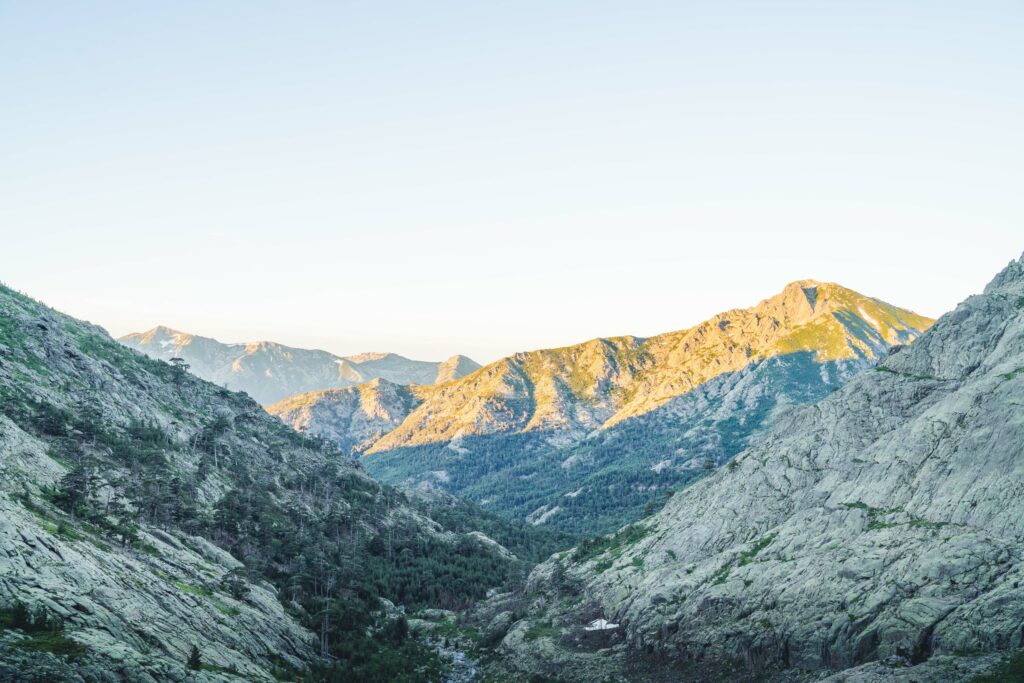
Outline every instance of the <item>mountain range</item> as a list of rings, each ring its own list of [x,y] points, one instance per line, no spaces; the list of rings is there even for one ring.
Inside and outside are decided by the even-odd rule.
[[[830,283],[798,281],[752,308],[729,311],[690,329],[645,339],[622,337],[512,356],[440,385],[407,385],[383,379],[291,397],[265,411],[255,400],[112,340],[105,332],[0,285],[0,681],[151,682],[163,681],[484,682],[994,683],[1022,680],[1024,660],[1024,257],[1011,263],[980,293],[934,321]],[[370,477],[370,471],[410,486],[400,489]]]
[[[416,361],[393,353],[367,353],[342,357],[324,351],[295,348],[268,341],[226,344],[213,339],[158,326],[145,332],[128,334],[118,339],[124,345],[163,361],[178,356],[188,363],[192,372],[202,378],[233,390],[244,391],[261,404],[268,405],[295,394],[323,389],[357,385],[379,378],[400,384],[431,384],[448,382],[462,377],[479,368],[478,364],[465,356],[457,355],[441,362]]]
[[[678,494],[655,516],[554,556],[534,570],[523,593],[495,597],[477,614],[481,624],[492,623],[504,663],[522,676],[557,676],[561,680],[701,681],[748,680],[863,682],[1019,681],[1024,668],[1024,508],[1024,258],[1008,265],[985,289],[942,317],[910,347],[895,347],[873,371],[863,372],[819,402],[789,411],[755,444],[713,474]]]
[[[509,517],[577,533],[608,531],[641,516],[646,508],[740,452],[763,426],[788,407],[818,400],[876,362],[891,346],[911,343],[933,320],[832,283],[803,280],[787,284],[783,291],[750,308],[726,311],[692,328],[648,338],[626,336],[594,340],[575,346],[515,354],[441,386],[402,387],[381,379],[362,386],[296,395],[267,408],[296,429],[327,438],[361,459],[370,472],[385,482],[411,484],[427,481]]]

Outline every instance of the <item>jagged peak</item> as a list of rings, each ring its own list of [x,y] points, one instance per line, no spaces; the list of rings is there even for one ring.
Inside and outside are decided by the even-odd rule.
[[[870,297],[837,283],[812,279],[799,279],[786,284],[779,294],[764,300],[754,307],[755,312],[783,313],[796,320],[809,319],[832,312],[845,307],[856,306],[859,302],[872,301]]]
[[[396,388],[402,386],[401,384],[394,382],[382,377],[377,377],[357,386],[358,389],[376,389],[378,390],[382,388]]]
[[[441,362],[445,364],[452,363],[469,362],[476,363],[470,358],[462,354],[454,354]]]
[[[132,341],[144,344],[149,343],[155,340],[172,339],[178,344],[186,344],[192,341],[195,337],[193,334],[174,329],[163,325],[158,325],[143,332],[130,333],[118,338],[122,341]]]
[[[985,294],[1004,293],[1024,293],[1024,253],[1017,259],[1012,261],[1001,271],[995,276],[985,288]]]

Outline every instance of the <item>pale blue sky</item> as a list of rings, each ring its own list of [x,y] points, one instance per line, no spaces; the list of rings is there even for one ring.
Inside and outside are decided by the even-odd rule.
[[[933,316],[948,310],[1024,249],[1024,3],[1019,2],[277,2],[69,3],[0,2],[0,280],[120,335],[160,323],[234,342],[262,338],[345,353],[387,349],[425,359],[461,352],[486,362],[511,352],[618,334],[648,335],[689,326],[720,310],[755,303],[798,277],[826,278]]]

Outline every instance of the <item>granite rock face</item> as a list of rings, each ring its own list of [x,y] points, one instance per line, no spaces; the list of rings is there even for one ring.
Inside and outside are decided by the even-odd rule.
[[[332,389],[293,396],[267,407],[268,412],[299,431],[331,440],[346,452],[357,453],[365,450],[385,434],[399,425],[430,391],[427,387],[401,385],[378,379],[355,387]]]
[[[595,658],[606,673],[644,681],[645,662],[682,680],[819,678],[852,668],[831,680],[966,680],[995,659],[966,660],[966,653],[1004,653],[1024,646],[1024,260],[1018,259],[997,276],[982,294],[969,298],[908,347],[894,349],[881,363],[818,403],[787,412],[764,438],[706,479],[675,495],[660,513],[600,542],[585,544],[538,567],[529,578],[529,618],[511,630],[504,641],[508,661],[517,667],[542,673],[560,669],[572,681],[592,676]],[[594,651],[578,637],[582,622],[597,615],[619,624],[617,646]],[[552,627],[533,642],[515,635],[540,623]]]
[[[246,395],[229,391],[120,345],[99,328],[57,312],[0,285],[0,681],[267,681],[322,661],[315,635],[299,624],[310,619],[297,582],[279,594],[281,577],[303,581],[302,555],[347,549],[349,565],[359,561],[363,548],[405,537],[414,545],[450,547],[472,557],[494,558],[490,566],[510,566],[516,560],[501,546],[468,527],[456,533],[435,521],[400,493],[373,480],[335,449],[327,449],[285,427]],[[18,604],[60,625],[26,628],[13,620]],[[332,529],[346,529],[337,541],[309,531],[324,518],[337,520]],[[199,648],[203,669],[186,668],[192,646]],[[291,553],[274,554],[286,542]]]

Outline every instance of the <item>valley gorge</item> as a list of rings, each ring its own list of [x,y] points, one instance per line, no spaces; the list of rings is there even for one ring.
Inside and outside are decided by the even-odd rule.
[[[99,329],[4,287],[0,296],[0,681],[24,681],[616,681],[940,682],[1009,680],[1024,638],[1021,445],[1024,441],[1024,261],[1017,260],[979,293],[936,322],[828,282],[798,281],[752,308],[725,312],[694,328],[646,339],[623,337],[513,356],[476,370],[461,362],[433,370],[434,384],[384,378],[289,396],[264,410],[257,401],[119,344]]]

